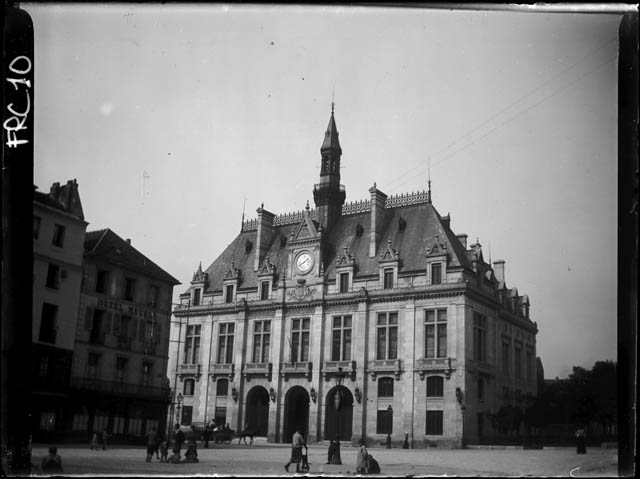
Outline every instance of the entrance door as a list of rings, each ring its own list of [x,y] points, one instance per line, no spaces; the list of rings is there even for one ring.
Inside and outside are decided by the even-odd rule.
[[[282,443],[291,443],[293,434],[299,426],[304,428],[304,436],[308,438],[309,406],[310,397],[306,389],[300,386],[293,386],[287,393],[285,398],[284,419],[284,423]]]
[[[329,440],[333,439],[338,435],[341,441],[350,441],[352,434],[353,406],[353,397],[350,391],[344,386],[336,386],[329,391],[326,397],[325,406],[325,416],[324,439]]]
[[[261,437],[266,437],[268,433],[269,407],[269,395],[266,389],[261,386],[255,386],[247,393],[245,428],[250,431],[254,431],[255,435]]]

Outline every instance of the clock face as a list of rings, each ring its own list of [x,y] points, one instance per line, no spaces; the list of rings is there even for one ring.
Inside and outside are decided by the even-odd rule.
[[[296,259],[296,266],[299,271],[303,273],[307,272],[312,268],[313,264],[313,258],[307,251],[298,255]]]

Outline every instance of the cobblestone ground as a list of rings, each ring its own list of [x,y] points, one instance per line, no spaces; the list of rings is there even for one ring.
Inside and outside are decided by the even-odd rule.
[[[383,476],[453,476],[536,476],[617,477],[617,449],[590,448],[585,455],[577,455],[574,448],[546,448],[542,450],[527,450],[510,448],[450,450],[432,448],[411,450],[376,448],[368,449],[380,464]],[[291,473],[286,473],[283,466],[288,459],[290,450],[287,445],[258,442],[251,446],[234,444],[228,445],[217,445],[206,450],[198,445],[199,463],[191,464],[179,464],[161,463],[155,457],[150,464],[145,461],[146,451],[143,447],[116,446],[106,451],[91,451],[88,446],[59,445],[59,453],[63,458],[64,475],[187,475],[280,476],[287,475],[294,476],[295,464],[290,467]],[[355,475],[356,447],[342,445],[341,452],[343,465],[326,465],[327,445],[309,445],[310,475]],[[47,445],[33,445],[33,463],[38,465],[47,452]]]

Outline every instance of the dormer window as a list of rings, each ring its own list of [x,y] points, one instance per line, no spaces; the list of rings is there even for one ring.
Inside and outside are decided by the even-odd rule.
[[[234,300],[234,285],[232,284],[227,284],[225,287],[225,303],[232,303]]]
[[[394,286],[394,272],[393,268],[385,268],[383,272],[383,288],[386,289],[392,289]]]
[[[201,291],[201,289],[200,288],[196,288],[195,290],[194,288],[192,302],[193,306],[197,306],[200,305]]]
[[[347,293],[349,290],[349,274],[348,272],[344,272],[339,274],[339,292],[342,293]]]
[[[269,298],[270,281],[261,281],[260,286],[260,299],[263,300],[268,300]]]
[[[431,283],[432,285],[441,284],[442,282],[442,263],[437,262],[439,263],[432,263],[431,266]]]

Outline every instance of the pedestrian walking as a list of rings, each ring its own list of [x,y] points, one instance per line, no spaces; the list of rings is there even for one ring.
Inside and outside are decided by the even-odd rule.
[[[96,433],[94,433],[91,440],[90,445],[90,449],[93,450],[98,450],[98,434]]]
[[[175,426],[173,457],[171,461],[176,462],[180,460],[180,456],[182,445],[185,439],[185,434],[180,428],[180,426],[177,422]]]
[[[204,429],[203,434],[203,444],[204,448],[208,448],[210,439],[211,438],[212,430],[209,424],[207,424]]]
[[[296,463],[296,472],[300,472],[300,464],[302,457],[302,447],[305,446],[306,448],[306,442],[303,436],[304,429],[302,427],[298,427],[292,438],[292,443],[291,456],[288,462],[284,466],[285,470],[289,473],[289,467],[292,463]]]
[[[581,426],[580,425],[578,429],[577,429],[575,434],[577,446],[576,448],[577,452],[577,454],[586,454],[586,434],[585,429]]]
[[[107,443],[109,436],[106,429],[104,429],[102,435],[102,448],[103,450],[107,450]]]
[[[146,462],[151,462],[153,457],[157,452],[158,439],[158,435],[155,427],[151,427],[153,428],[145,434],[146,439],[147,451]]]
[[[339,435],[336,434],[336,437],[330,441],[328,452],[327,464],[331,464],[332,463],[332,459],[336,451],[339,447]]]
[[[357,455],[356,472],[358,474],[366,474],[368,471],[368,453],[365,442],[364,438],[360,439],[360,444]]]
[[[53,446],[49,448],[49,452],[47,456],[42,460],[41,465],[41,469],[43,473],[54,475],[63,473],[62,462],[61,456],[57,454],[57,448]]]

